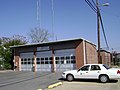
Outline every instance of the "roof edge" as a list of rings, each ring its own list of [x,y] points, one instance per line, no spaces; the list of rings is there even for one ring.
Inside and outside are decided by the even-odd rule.
[[[46,42],[38,43],[26,44],[22,45],[10,46],[10,48],[14,48],[27,46],[32,46],[36,45],[49,44],[62,42],[71,41],[79,40],[83,40],[91,44],[97,46],[95,44],[83,38],[74,38],[70,39],[66,39],[55,41]]]

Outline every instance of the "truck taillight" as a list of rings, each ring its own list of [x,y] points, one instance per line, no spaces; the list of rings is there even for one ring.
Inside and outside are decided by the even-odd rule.
[[[120,74],[120,70],[119,71],[118,69],[117,74]]]

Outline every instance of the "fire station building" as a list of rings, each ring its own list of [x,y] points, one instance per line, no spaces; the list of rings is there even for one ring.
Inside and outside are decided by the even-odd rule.
[[[18,71],[51,71],[55,72],[58,71],[64,71],[68,70],[77,69],[83,65],[86,64],[94,63],[98,63],[97,54],[96,45],[88,41],[81,38],[77,38],[77,39],[64,40],[51,42],[38,43],[34,44],[28,44],[24,45],[12,46],[12,48],[14,51],[14,58],[13,63],[14,61],[14,66],[16,66],[15,70]]]

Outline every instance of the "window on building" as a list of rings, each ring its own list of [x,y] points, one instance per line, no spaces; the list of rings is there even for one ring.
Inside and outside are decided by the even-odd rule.
[[[61,57],[61,60],[64,60],[64,57]]]
[[[70,60],[70,56],[66,56],[66,60]]]
[[[28,62],[28,64],[31,64],[31,62]]]
[[[77,63],[76,62],[75,59],[71,60],[72,65],[73,64]]]
[[[59,57],[55,57],[55,60],[59,60]]]
[[[28,57],[28,64],[32,64],[31,61],[30,57],[29,59]]]
[[[40,58],[36,58],[37,62],[37,64],[40,64]]]
[[[61,64],[65,64],[65,60],[61,60]]]
[[[21,62],[23,62],[23,58],[22,57]]]
[[[71,59],[75,59],[75,56],[71,56]]]
[[[27,62],[24,62],[24,64],[27,64]]]
[[[52,57],[49,58],[49,63],[52,64]]]
[[[48,64],[48,57],[46,57],[45,60],[45,64]]]
[[[44,64],[44,58],[41,58],[41,64]]]
[[[22,60],[21,64],[24,64]]]
[[[67,59],[66,62],[68,64],[72,63],[71,62],[70,59]]]
[[[24,57],[24,61],[27,61],[26,57],[25,59]]]

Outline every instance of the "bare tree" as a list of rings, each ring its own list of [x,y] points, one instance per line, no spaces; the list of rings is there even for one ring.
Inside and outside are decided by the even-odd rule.
[[[35,28],[31,30],[29,34],[28,32],[28,35],[30,39],[30,40],[32,43],[36,43],[47,42],[50,35],[47,30],[39,28]]]
[[[18,35],[14,35],[10,38],[10,42],[14,43],[14,45],[18,45],[27,44],[28,42],[26,37],[24,36]]]

